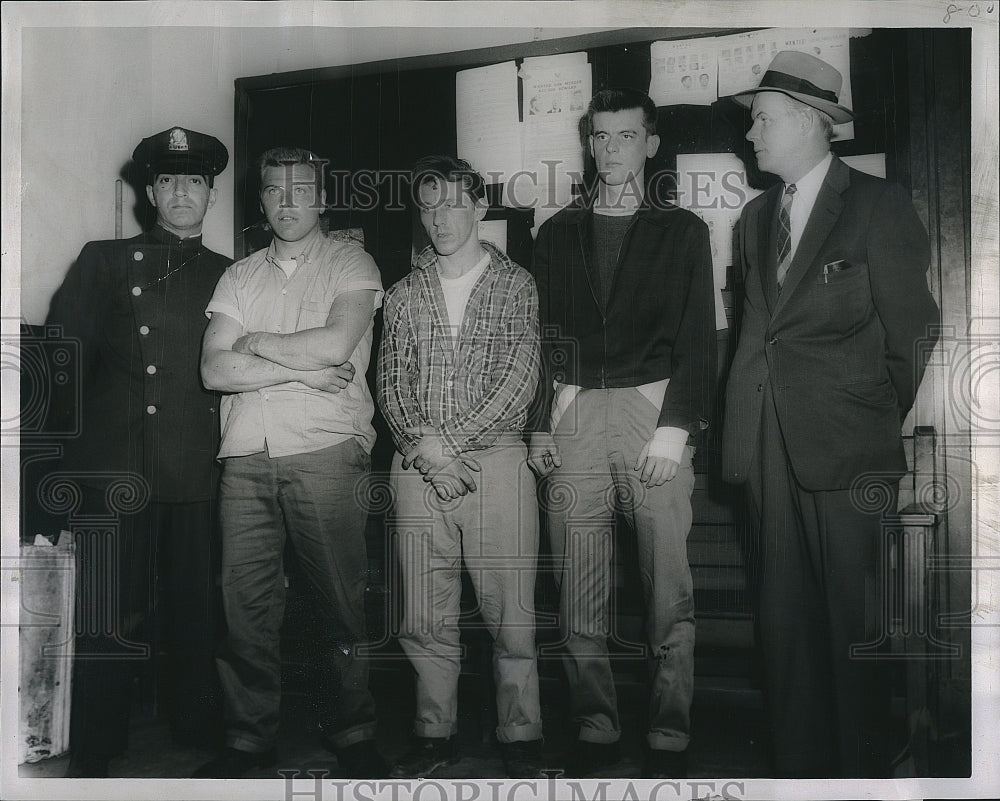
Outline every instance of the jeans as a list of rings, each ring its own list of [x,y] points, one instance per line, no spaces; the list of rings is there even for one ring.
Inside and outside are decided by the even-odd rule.
[[[272,458],[264,452],[225,459],[220,496],[222,539],[222,590],[228,633],[217,659],[225,700],[227,745],[246,751],[261,751],[273,745],[278,732],[281,678],[279,636],[285,603],[285,581],[282,558],[286,534],[290,537],[321,622],[322,635],[312,659],[321,725],[337,748],[375,737],[375,707],[368,686],[368,661],[355,652],[366,640],[364,597],[368,565],[364,535],[367,515],[356,499],[356,488],[370,470],[370,457],[354,438],[315,452]]]

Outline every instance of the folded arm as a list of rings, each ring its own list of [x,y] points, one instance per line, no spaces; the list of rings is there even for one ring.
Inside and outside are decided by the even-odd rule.
[[[232,393],[252,391],[291,382],[300,382],[315,389],[336,393],[348,385],[353,375],[353,367],[349,363],[343,366],[328,366],[313,370],[294,369],[253,354],[237,352],[233,348],[242,335],[242,326],[237,320],[220,312],[214,312],[204,335],[201,362],[201,377],[207,389]]]
[[[319,370],[326,367],[342,364],[348,360],[365,333],[374,313],[376,290],[363,289],[345,292],[334,299],[325,326],[284,334],[265,332],[252,332],[237,339],[232,349],[238,352],[260,357],[281,366],[299,370]]]

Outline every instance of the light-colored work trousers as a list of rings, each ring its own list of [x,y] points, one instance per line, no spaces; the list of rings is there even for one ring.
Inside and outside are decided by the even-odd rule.
[[[498,720],[497,737],[501,743],[536,740],[542,736],[535,643],[534,598],[538,545],[538,518],[535,484],[520,436],[506,434],[496,446],[467,454],[478,462],[482,470],[472,473],[478,489],[454,501],[443,502],[416,469],[403,470],[398,452],[392,464],[391,483],[395,500],[393,534],[404,582],[404,613],[399,642],[417,672],[415,735],[422,737],[450,737],[457,732],[457,693],[461,662],[459,623],[463,559],[477,596],[480,616],[493,640],[493,662]]]

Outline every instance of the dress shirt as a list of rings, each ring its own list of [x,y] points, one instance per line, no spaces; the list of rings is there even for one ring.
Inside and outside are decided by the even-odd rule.
[[[794,182],[796,189],[789,213],[790,223],[790,262],[794,257],[798,245],[832,161],[832,154],[828,153],[823,159],[801,178]]]

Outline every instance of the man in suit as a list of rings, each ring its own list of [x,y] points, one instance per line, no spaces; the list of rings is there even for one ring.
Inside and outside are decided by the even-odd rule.
[[[71,777],[106,777],[109,760],[126,749],[134,667],[149,656],[147,612],[152,608],[157,576],[163,593],[158,608],[166,616],[170,714],[173,739],[185,744],[204,743],[221,730],[221,707],[214,664],[216,591],[212,560],[217,472],[214,461],[219,438],[218,395],[202,387],[198,368],[205,307],[230,260],[202,245],[202,221],[217,197],[213,182],[228,162],[228,151],[217,138],[178,126],[142,140],[133,153],[133,162],[145,173],[147,198],[156,211],[155,227],[131,239],[88,242],[53,298],[46,324],[61,326],[64,337],[80,343],[80,434],[64,442],[59,472],[81,488],[76,515],[118,515],[114,543],[81,534],[77,542],[79,598],[71,725]],[[73,392],[54,392],[55,418],[72,416]],[[135,505],[112,490],[116,479],[138,488]]]
[[[724,478],[746,486],[751,514],[759,525],[759,627],[777,774],[787,777],[884,776],[888,770],[886,727],[889,695],[882,664],[851,656],[851,647],[873,640],[877,603],[876,566],[881,533],[881,513],[857,502],[859,487],[874,479],[884,487],[893,513],[899,478],[906,470],[900,426],[911,407],[925,366],[916,343],[931,342],[939,313],[926,283],[929,254],[926,233],[904,189],[850,168],[830,153],[833,125],[850,121],[854,113],[837,102],[843,77],[833,67],[809,54],[778,52],[757,88],[734,96],[736,102],[751,108],[753,124],[747,135],[762,171],[776,174],[782,181],[746,205],[739,224],[739,250],[745,293],[739,340],[727,387],[723,453]]]

